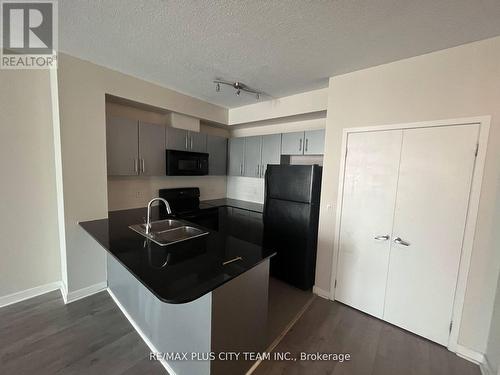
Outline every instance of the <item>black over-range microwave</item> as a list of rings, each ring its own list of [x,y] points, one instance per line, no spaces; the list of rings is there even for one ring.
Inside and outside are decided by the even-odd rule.
[[[208,153],[202,153],[174,150],[166,150],[166,175],[173,176],[200,175],[208,175]]]

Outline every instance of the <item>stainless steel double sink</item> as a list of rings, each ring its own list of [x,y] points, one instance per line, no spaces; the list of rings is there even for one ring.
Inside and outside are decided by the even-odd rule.
[[[206,235],[210,233],[188,225],[178,220],[170,219],[155,221],[150,223],[150,228],[149,233],[146,233],[146,224],[139,224],[128,226],[131,229],[161,246],[168,246],[179,242]]]

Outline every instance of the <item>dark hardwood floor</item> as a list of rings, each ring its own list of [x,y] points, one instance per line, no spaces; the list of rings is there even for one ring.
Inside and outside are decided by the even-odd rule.
[[[98,375],[167,374],[159,362],[149,360],[149,349],[105,291],[81,300],[65,305],[58,290],[44,295],[9,306],[0,309],[0,375],[14,375],[35,374],[40,375],[93,374]]]
[[[342,363],[331,361],[263,361],[252,375],[276,375],[280,374],[295,375],[303,374],[346,375],[480,375],[479,367],[457,356],[441,346],[339,303],[316,297],[309,308],[274,350],[274,352],[290,352],[298,358],[300,352],[342,353],[351,355],[351,360]]]
[[[149,360],[149,349],[126,319],[107,293],[103,292],[65,306],[58,291],[0,309],[0,375],[46,374],[139,375],[167,374],[158,362]],[[274,352],[290,352],[298,358],[300,352],[341,353],[350,354],[352,360],[341,363],[334,361],[265,361],[255,370],[254,375],[302,374],[347,375],[480,375],[479,367],[448,351],[443,347],[341,304],[316,297],[302,316],[274,350]],[[275,282],[273,295],[292,300],[294,308],[284,308],[283,316],[287,318],[309,299],[307,294],[293,293]]]

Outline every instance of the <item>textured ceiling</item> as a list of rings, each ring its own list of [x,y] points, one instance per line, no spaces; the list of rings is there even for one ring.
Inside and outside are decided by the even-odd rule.
[[[232,89],[223,87],[222,93],[216,93],[211,82],[216,77],[240,81],[278,97],[327,86],[328,77],[493,36],[500,35],[500,0],[278,0],[188,0],[178,1],[156,0],[59,0],[59,46],[61,51],[226,107],[235,107],[255,102],[254,96],[235,96]]]

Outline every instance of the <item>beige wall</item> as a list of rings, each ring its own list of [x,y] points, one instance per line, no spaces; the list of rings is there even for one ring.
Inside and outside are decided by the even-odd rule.
[[[320,220],[316,286],[326,291],[330,290],[331,265],[339,175],[341,139],[343,128],[487,115],[492,115],[492,120],[482,188],[477,229],[475,237],[462,321],[458,343],[484,354],[492,310],[500,256],[497,245],[500,241],[498,213],[500,209],[499,201],[500,141],[500,38],[495,38],[331,78],[329,86],[328,112]],[[333,207],[328,209],[330,203]]]
[[[497,285],[496,293],[493,316],[491,322],[488,343],[485,357],[488,368],[491,370],[491,374],[494,374],[498,371],[500,371],[500,276]]]
[[[59,255],[55,173],[49,72],[40,70],[1,70],[0,75],[0,166],[2,173],[0,188],[0,237],[2,244],[0,248],[0,297],[60,280],[60,259]]]
[[[228,110],[153,84],[64,54],[59,54],[58,71],[62,159],[62,176],[64,188],[64,203],[68,288],[70,292],[101,283],[106,280],[105,267],[105,254],[101,247],[78,226],[78,222],[106,217],[108,212],[105,133],[105,93],[155,107],[188,115],[212,122],[226,123]]]

